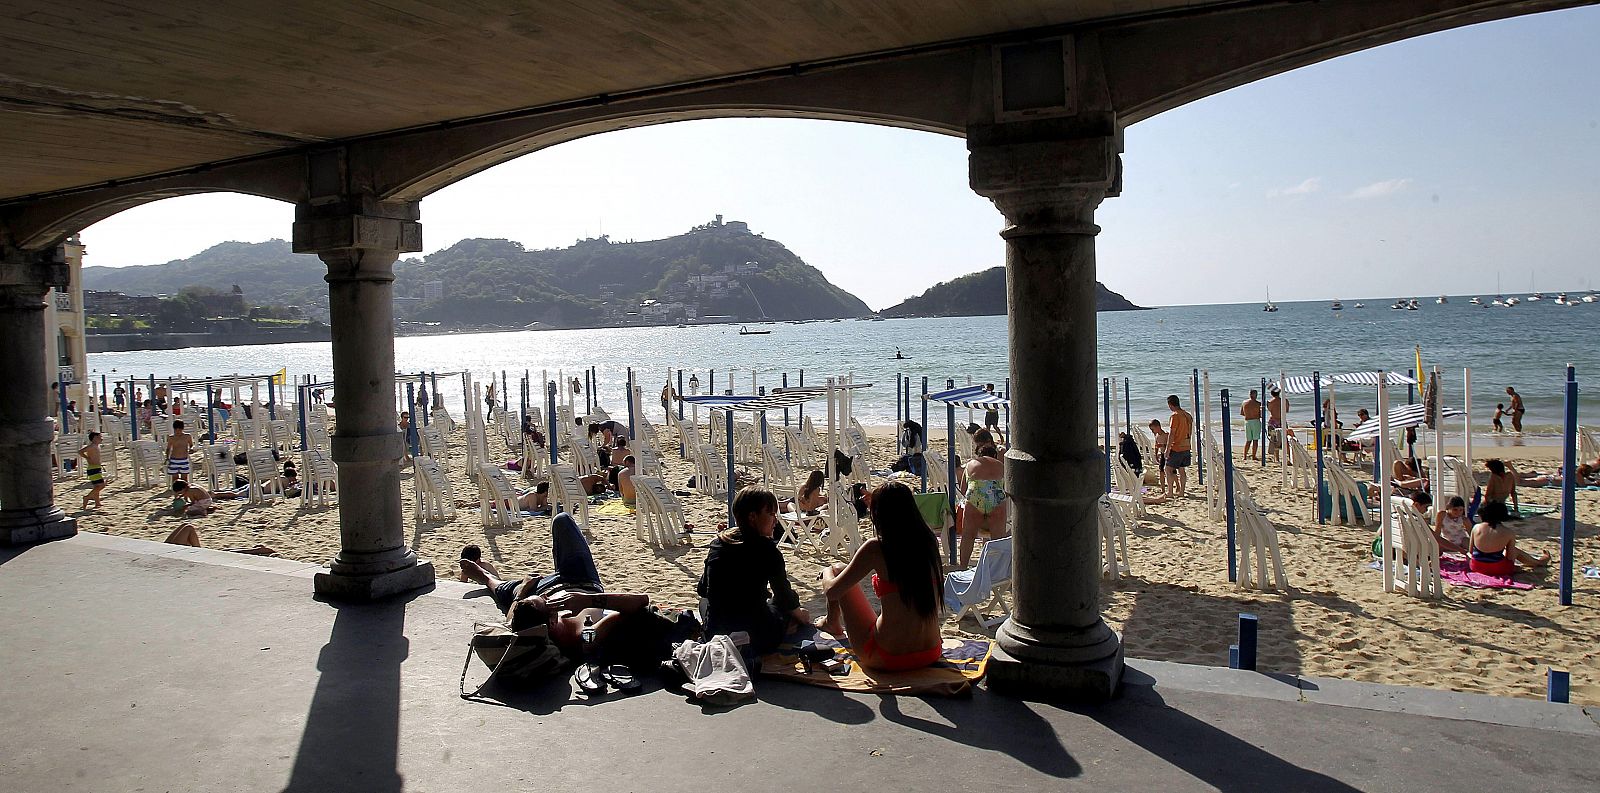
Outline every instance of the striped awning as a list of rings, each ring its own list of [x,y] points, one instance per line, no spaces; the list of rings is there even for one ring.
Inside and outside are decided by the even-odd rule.
[[[987,391],[984,386],[973,385],[957,388],[926,395],[925,399],[968,408],[987,410],[994,410],[1009,406],[1009,400],[998,394]]]
[[[1321,380],[1321,385],[1325,387],[1335,383],[1376,387],[1379,381],[1379,371],[1361,371],[1331,375],[1324,375]],[[1313,378],[1309,376],[1294,376],[1285,378],[1283,387],[1288,393],[1295,394],[1313,393],[1314,387]],[[1395,386],[1418,383],[1415,379],[1394,371],[1388,371],[1387,376],[1388,385]],[[1275,385],[1269,380],[1269,388]]]
[[[770,410],[779,410],[800,405],[816,398],[826,396],[826,390],[814,391],[808,388],[804,390],[791,390],[770,392],[766,395],[699,395],[684,396],[680,399],[685,403],[727,410],[755,412]]]
[[[1393,408],[1389,412],[1389,423],[1391,431],[1424,424],[1426,407],[1422,402]],[[1347,440],[1360,440],[1376,438],[1380,431],[1380,419],[1372,418],[1360,425],[1348,434]],[[1465,415],[1462,411],[1447,407],[1443,407],[1441,418],[1446,419],[1460,418]]]

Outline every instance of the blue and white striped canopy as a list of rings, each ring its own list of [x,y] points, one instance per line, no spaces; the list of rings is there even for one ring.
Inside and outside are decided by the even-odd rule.
[[[987,391],[984,386],[975,385],[957,388],[926,395],[925,399],[962,407],[986,410],[994,410],[1009,406],[1009,400],[998,394]]]
[[[770,410],[778,410],[799,405],[826,394],[826,390],[813,391],[809,388],[802,391],[794,390],[770,392],[766,395],[700,395],[682,396],[682,402],[727,410],[755,412]]]
[[[1334,383],[1377,387],[1380,374],[1376,371],[1361,371],[1339,374],[1322,376],[1321,385],[1325,387]],[[1313,378],[1309,376],[1294,376],[1285,378],[1283,387],[1288,393],[1295,394],[1313,393],[1314,387]],[[1415,379],[1394,371],[1388,371],[1387,376],[1388,385],[1395,386],[1418,383]],[[1269,380],[1269,388],[1274,384]]]
[[[1389,423],[1391,431],[1424,424],[1426,407],[1422,402],[1393,408],[1389,412]],[[1347,439],[1356,441],[1375,438],[1379,435],[1381,427],[1379,418],[1372,418],[1360,425],[1348,434]],[[1441,419],[1460,418],[1466,414],[1451,407],[1442,407],[1441,412]]]

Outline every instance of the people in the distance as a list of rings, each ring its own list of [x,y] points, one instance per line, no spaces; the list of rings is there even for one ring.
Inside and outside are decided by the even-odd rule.
[[[1543,567],[1549,564],[1551,557],[1547,551],[1536,557],[1517,548],[1515,532],[1504,525],[1508,517],[1508,512],[1504,501],[1485,502],[1478,512],[1479,523],[1472,528],[1468,560],[1471,571],[1486,575],[1509,577],[1514,573],[1517,563],[1529,568]]]
[[[778,501],[771,491],[757,487],[745,487],[735,497],[732,507],[734,525],[719,534],[711,543],[696,590],[701,599],[701,608],[707,635],[732,634],[743,630],[751,639],[744,649],[746,655],[758,656],[773,651],[791,628],[808,624],[810,620],[788,578],[784,556],[773,540],[777,521]]]
[[[821,574],[823,591],[828,601],[828,614],[817,626],[830,634],[847,636],[858,660],[866,667],[888,671],[901,671],[924,667],[941,660],[941,593],[942,565],[937,541],[918,510],[911,490],[903,484],[890,482],[876,488],[869,499],[871,520],[876,534],[861,545],[847,564],[836,563]],[[869,576],[883,611],[876,614],[859,584]]]
[[[103,433],[90,431],[86,444],[78,450],[78,456],[83,457],[85,461],[85,478],[93,487],[82,499],[82,509],[88,509],[92,500],[96,509],[101,508],[101,494],[105,486],[100,445]]]
[[[962,506],[962,520],[959,564],[962,569],[967,569],[978,532],[986,529],[993,540],[1008,536],[1007,519],[1007,497],[1004,487],[1005,468],[994,443],[990,442],[976,448],[974,458],[963,464],[967,485],[965,501]]]

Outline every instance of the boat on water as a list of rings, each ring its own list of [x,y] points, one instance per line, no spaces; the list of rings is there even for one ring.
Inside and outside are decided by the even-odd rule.
[[[1391,310],[1405,310],[1409,303],[1404,299],[1398,299],[1390,306]]]
[[[740,326],[739,335],[767,335],[772,332],[769,330],[751,330],[746,326]]]
[[[1545,299],[1545,297],[1541,292],[1536,292],[1528,297],[1528,301],[1531,302],[1541,301]]]
[[[1353,309],[1363,309],[1366,307],[1364,303],[1358,302],[1353,305]]]
[[[1448,296],[1442,295],[1436,299],[1436,303],[1441,305],[1448,304]]]
[[[1407,310],[1414,311],[1420,310],[1420,304],[1418,300],[1413,298],[1408,301],[1406,306]]]
[[[1271,313],[1279,310],[1277,306],[1271,301],[1270,294],[1270,288],[1267,291],[1267,299],[1262,311]]]
[[[1505,305],[1509,307],[1518,305],[1523,301],[1517,297],[1506,298]]]
[[[1331,310],[1335,311],[1339,311],[1343,310],[1343,304],[1337,299],[1331,302]]]
[[[1555,299],[1555,303],[1559,305],[1569,305],[1569,300],[1567,292],[1560,292]]]
[[[1471,304],[1476,305],[1484,305],[1480,297],[1474,296],[1470,301]]]

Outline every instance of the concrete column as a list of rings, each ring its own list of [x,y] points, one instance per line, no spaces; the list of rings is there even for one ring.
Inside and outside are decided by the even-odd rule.
[[[998,649],[988,671],[991,688],[1035,697],[1096,701],[1113,696],[1124,666],[1120,639],[1101,619],[1097,500],[1103,491],[1103,457],[1097,442],[1096,276],[1094,238],[1100,229],[1092,222],[1096,206],[1116,187],[1119,166],[1117,138],[1110,129],[1082,129],[1082,125],[1025,123],[969,128],[970,176],[974,191],[991,199],[1008,220],[1005,230],[1012,399],[1012,444],[1006,456],[1006,488],[1011,500],[1009,520],[1013,537],[1015,611],[997,633]]]
[[[392,283],[393,265],[402,252],[421,250],[416,204],[387,204],[356,198],[330,204],[300,206],[294,230],[294,251],[317,254],[328,266],[333,362],[337,406],[331,456],[338,469],[341,548],[329,571],[315,576],[317,594],[340,600],[372,600],[432,585],[436,572],[406,545],[399,476],[406,443],[397,426],[395,399]]]
[[[0,401],[0,545],[24,544],[75,535],[78,525],[54,504],[50,446],[55,433],[49,417],[52,392],[47,381],[45,299],[48,288],[65,286],[70,275],[60,247],[39,253],[0,250],[0,339],[4,339],[4,351],[0,353],[0,383],[4,383],[5,395]]]

